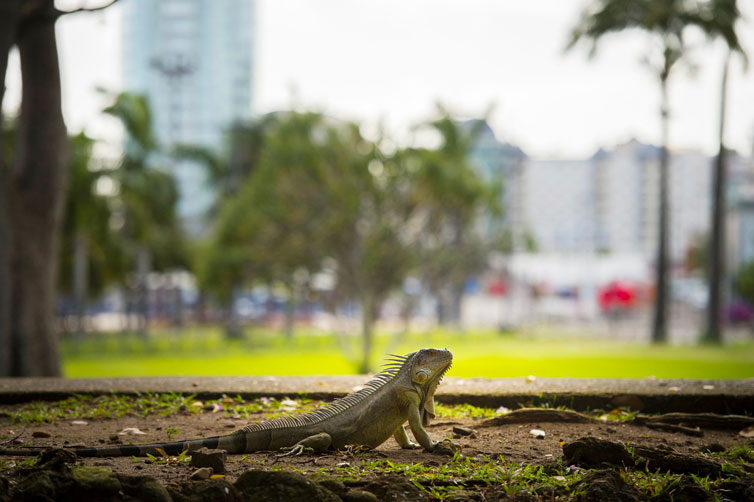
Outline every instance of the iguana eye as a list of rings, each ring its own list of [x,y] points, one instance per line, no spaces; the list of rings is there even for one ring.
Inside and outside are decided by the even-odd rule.
[[[418,383],[423,383],[427,381],[429,377],[429,370],[425,369],[420,369],[415,375],[414,380]]]

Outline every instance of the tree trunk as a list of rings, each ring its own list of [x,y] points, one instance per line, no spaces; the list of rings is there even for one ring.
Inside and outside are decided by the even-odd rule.
[[[11,339],[10,335],[11,317],[12,280],[11,255],[12,245],[9,210],[10,174],[6,164],[9,159],[4,158],[4,150],[0,150],[0,376],[11,376]],[[20,0],[13,2],[6,2],[3,14],[0,18],[0,111],[3,103],[8,58],[9,52],[15,41],[19,18]]]
[[[667,74],[661,80],[662,99],[661,112],[662,145],[660,154],[659,199],[658,244],[656,262],[656,290],[655,309],[652,330],[652,342],[657,343],[663,343],[667,341],[667,278],[669,230],[668,221],[668,165],[669,161],[668,148],[668,130],[669,110],[667,80]]]
[[[285,337],[289,341],[293,339],[295,320],[296,298],[296,286],[295,281],[292,281],[288,286],[288,297],[286,301],[285,311],[284,326]]]
[[[82,337],[85,331],[85,325],[86,305],[88,294],[88,250],[85,236],[82,231],[77,231],[74,237],[73,255],[73,290],[75,314],[76,319],[75,334],[78,338]]]
[[[455,281],[450,286],[450,303],[451,321],[453,329],[457,330],[461,330],[462,326],[461,320],[463,293],[463,284],[456,284]]]
[[[235,305],[236,294],[237,289],[234,287],[229,297],[226,312],[225,334],[227,339],[241,339],[243,336],[243,332],[236,314]]]
[[[66,132],[61,110],[61,95],[58,60],[53,17],[46,17],[44,11],[53,8],[53,2],[43,3],[34,19],[21,25],[17,37],[23,82],[21,111],[18,125],[14,164],[8,180],[8,202],[12,247],[11,265],[13,272],[11,279],[10,342],[11,359],[10,374],[17,376],[56,376],[61,374],[58,340],[54,327],[55,282],[57,270],[57,251],[59,230],[62,218],[62,203],[66,177]]]
[[[149,299],[148,276],[151,269],[151,255],[149,249],[143,245],[139,245],[137,251],[137,274],[136,297],[137,323],[137,330],[138,334],[145,337],[148,332]]]
[[[370,295],[366,294],[361,298],[362,318],[362,362],[358,371],[362,374],[368,374],[371,370],[371,355],[373,339],[373,330],[376,314],[376,302]]]
[[[709,296],[707,310],[707,329],[704,337],[705,341],[713,343],[722,343],[721,321],[720,316],[723,303],[723,283],[725,276],[725,255],[726,249],[725,214],[726,156],[724,144],[724,134],[726,103],[727,97],[726,92],[730,57],[729,51],[724,62],[721,85],[721,93],[719,123],[719,151],[715,162],[712,201],[711,229],[712,233],[709,246]]]

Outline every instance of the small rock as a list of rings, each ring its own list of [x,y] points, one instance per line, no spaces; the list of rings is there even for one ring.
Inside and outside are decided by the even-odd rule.
[[[670,495],[670,499],[674,501],[690,501],[710,502],[718,499],[694,480],[692,476],[683,473],[678,480],[672,480],[668,483],[672,486],[667,491]]]
[[[123,493],[135,500],[150,502],[170,502],[171,499],[165,487],[153,477],[140,475],[136,476],[124,475],[117,475],[122,487]],[[137,464],[136,468],[142,467]]]
[[[121,490],[121,484],[111,469],[107,467],[83,466],[73,470],[73,476],[79,489],[91,495],[97,495],[104,497],[105,494],[115,495]]]
[[[118,435],[122,436],[129,435],[146,435],[146,433],[137,428],[133,427],[128,427],[130,428],[125,428],[118,433]]]
[[[57,485],[58,477],[55,473],[43,470],[32,473],[21,480],[12,490],[11,497],[9,500],[28,500],[51,501],[55,500],[58,493],[58,489]]]
[[[711,443],[700,447],[699,450],[700,453],[720,453],[726,450],[726,449],[722,444],[714,442],[716,443]]]
[[[339,502],[343,500],[335,494],[318,483],[310,481],[301,474],[291,472],[279,471],[248,470],[241,475],[233,486],[239,491],[249,496],[253,495],[253,500],[296,500],[330,502]]]
[[[616,465],[622,465],[633,467],[635,462],[631,455],[622,443],[591,437],[582,437],[570,443],[562,444],[564,464],[574,464],[588,466],[598,466],[604,463]]]
[[[475,431],[469,428],[458,426],[453,426],[452,431],[456,434],[457,434],[461,436],[468,436],[473,435]]]
[[[536,376],[532,375],[527,375],[529,376],[525,377],[525,382],[528,383],[533,383],[535,380],[536,382]]]
[[[254,500],[254,501],[283,500],[307,500],[301,499],[244,497],[228,480],[222,478],[210,479],[206,480],[192,481],[178,485],[174,485],[168,484],[166,487],[173,501],[188,502],[203,502],[207,501],[238,502]]]
[[[428,500],[428,497],[423,493],[412,483],[402,476],[393,475],[389,475],[367,483],[362,489],[370,492],[376,495],[379,500],[394,500],[407,501]]]
[[[191,457],[190,466],[199,468],[204,467],[209,467],[213,469],[215,473],[220,473],[225,472],[225,461],[228,453],[224,450],[201,448],[201,449],[191,452]]]
[[[340,480],[336,478],[332,478],[328,476],[315,474],[309,478],[318,483],[323,487],[328,490],[340,496],[346,493],[347,489],[344,483]]]
[[[120,437],[116,434],[113,434],[109,435],[109,440],[112,442],[119,443],[121,442]]]
[[[88,422],[87,422],[83,420],[74,420],[70,422],[72,426],[73,425],[88,425]]]
[[[739,432],[739,435],[743,437],[750,438],[754,437],[754,426],[748,426]]]
[[[546,432],[542,430],[538,429],[533,429],[529,431],[529,434],[533,436],[537,439],[544,439],[546,435]]]
[[[40,430],[38,430],[32,432],[32,437],[37,438],[49,438],[53,436],[49,433],[50,432]]]
[[[66,464],[75,464],[77,457],[75,453],[69,450],[58,448],[45,450],[41,454],[40,459],[37,464],[37,467],[44,467],[44,469],[54,471],[68,471]]]
[[[208,479],[213,473],[213,469],[210,467],[202,467],[193,472],[190,476],[190,479],[195,480],[203,480]]]
[[[438,442],[435,447],[432,451],[432,453],[440,455],[453,456],[457,452],[461,451],[462,446],[458,444],[446,439]]]
[[[575,491],[581,487],[580,493],[573,500],[583,502],[611,501],[632,502],[641,500],[641,495],[635,487],[626,483],[617,471],[610,469],[606,469],[588,473],[585,477],[569,486],[569,490]]]
[[[345,502],[377,502],[378,500],[375,494],[364,490],[353,489],[344,494],[340,495],[340,498]]]

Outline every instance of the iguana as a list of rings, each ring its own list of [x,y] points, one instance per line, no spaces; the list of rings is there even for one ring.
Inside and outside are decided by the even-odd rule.
[[[434,393],[442,378],[452,364],[452,353],[446,349],[422,349],[404,356],[392,356],[382,370],[361,389],[309,413],[288,417],[281,417],[253,424],[228,435],[183,441],[93,448],[70,448],[78,456],[96,457],[117,456],[176,455],[186,450],[193,451],[204,447],[225,450],[231,454],[288,449],[290,454],[298,454],[309,448],[319,451],[344,449],[347,445],[358,445],[373,448],[379,446],[392,435],[402,448],[423,448],[429,451],[435,450],[440,443],[434,442],[424,428],[434,416]],[[39,454],[47,448],[0,449],[0,455],[26,456]],[[418,445],[410,441],[403,425],[407,420]]]

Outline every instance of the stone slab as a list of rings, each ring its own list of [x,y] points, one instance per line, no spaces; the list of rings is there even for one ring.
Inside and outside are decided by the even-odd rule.
[[[502,406],[512,409],[525,405],[565,406],[575,410],[608,409],[618,406],[627,406],[649,413],[678,412],[705,412],[747,414],[754,414],[754,379],[723,380],[649,379],[605,379],[537,378],[532,381],[522,378],[470,378],[446,377],[440,386],[436,395],[438,402],[450,404],[467,404],[496,408]],[[353,391],[368,381],[369,376],[247,377],[165,377],[74,379],[54,378],[0,378],[0,403],[9,404],[40,400],[58,400],[77,394],[99,395],[112,393],[129,394],[164,392],[192,394],[201,399],[240,395],[246,399],[268,396],[278,398],[303,396],[314,399],[331,400]]]

